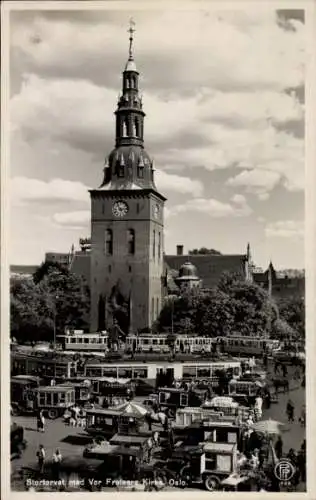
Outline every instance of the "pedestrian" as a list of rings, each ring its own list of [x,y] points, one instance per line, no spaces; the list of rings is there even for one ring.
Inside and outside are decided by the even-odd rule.
[[[62,456],[59,449],[57,449],[52,458],[52,468],[53,476],[54,480],[58,481],[59,480],[60,472],[60,465],[62,460]]]
[[[159,432],[157,431],[156,430],[153,434],[153,440],[154,446],[158,447],[160,443]]]
[[[306,425],[306,408],[304,404],[301,411],[300,419],[299,417],[300,425],[303,427],[307,426]]]
[[[287,377],[288,372],[287,369],[286,365],[284,363],[282,366],[282,371],[284,379],[286,377]]]
[[[44,433],[45,429],[45,419],[43,410],[40,410],[38,414],[37,421],[37,430]]]
[[[259,451],[258,455],[258,459],[259,463],[258,464],[259,468],[262,468],[266,457],[266,453],[264,447],[262,446]]]
[[[300,473],[300,477],[302,482],[306,482],[306,455],[304,451],[305,450],[300,449],[297,455],[297,465]]]
[[[268,390],[265,397],[266,407],[268,409],[270,408],[271,404],[271,394],[269,390]]]
[[[286,411],[287,416],[288,418],[288,422],[294,422],[294,410],[295,410],[293,402],[290,399],[287,404]]]
[[[280,459],[282,457],[283,451],[283,442],[281,436],[279,435],[275,444],[275,450],[277,458]]]
[[[152,417],[150,413],[148,413],[147,415],[146,413],[145,419],[147,423],[148,427],[148,430],[151,431],[152,429]]]
[[[294,466],[298,465],[297,464],[297,455],[294,449],[292,448],[288,451],[287,458],[291,461]]]
[[[37,455],[39,470],[40,474],[43,474],[44,470],[45,459],[46,455],[44,447],[41,443],[39,446],[39,448],[36,454]]]

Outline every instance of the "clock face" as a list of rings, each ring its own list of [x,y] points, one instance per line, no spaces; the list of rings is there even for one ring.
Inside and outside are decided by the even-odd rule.
[[[159,216],[160,212],[160,208],[158,204],[155,204],[154,206],[153,204],[152,213],[153,211],[153,215],[156,219]]]
[[[115,217],[123,217],[127,214],[129,209],[127,203],[123,201],[118,201],[114,203],[112,208],[112,212]]]

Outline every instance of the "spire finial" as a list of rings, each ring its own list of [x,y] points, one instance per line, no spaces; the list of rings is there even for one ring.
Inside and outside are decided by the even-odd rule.
[[[128,31],[130,35],[129,40],[129,59],[132,60],[133,58],[132,48],[133,40],[133,35],[135,31],[135,23],[133,19],[131,18],[129,22],[129,27]]]

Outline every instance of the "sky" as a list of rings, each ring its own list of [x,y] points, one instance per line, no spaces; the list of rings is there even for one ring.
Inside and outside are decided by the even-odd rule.
[[[271,258],[276,268],[304,268],[304,111],[305,31],[303,10],[279,11],[254,5],[245,10],[200,10],[193,7],[185,11],[168,10],[10,11],[10,264],[41,264],[47,251],[66,252],[83,237],[90,235],[90,202],[88,189],[100,187],[105,160],[114,147],[114,113],[121,88],[121,75],[128,56],[128,27],[131,16],[136,24],[134,51],[145,113],[145,147],[154,162],[157,187],[167,198],[165,209],[165,253],[174,255],[177,244],[183,244],[185,251],[204,246],[229,254],[244,254],[249,241],[255,265],[266,268]]]

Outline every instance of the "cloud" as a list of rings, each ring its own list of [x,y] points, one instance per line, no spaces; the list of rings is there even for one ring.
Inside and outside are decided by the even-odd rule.
[[[86,210],[81,210],[83,211],[78,211],[62,213],[55,213],[53,216],[53,222],[59,226],[66,227],[69,229],[76,229],[87,228],[91,220],[91,215],[90,211]]]
[[[88,188],[80,182],[69,181],[62,179],[54,179],[48,182],[45,182],[38,179],[34,179],[23,177],[16,177],[11,180],[11,199],[14,204],[26,204],[31,202],[35,202],[49,204],[59,202],[78,202],[86,204],[89,202]]]
[[[247,202],[245,196],[244,196],[240,194],[236,194],[232,196],[231,199],[232,202],[237,204],[240,205],[245,205]]]
[[[149,66],[146,75],[146,88],[160,88],[168,91],[178,87],[180,92],[192,92],[193,87],[206,85],[224,91],[228,87],[242,90],[253,89],[280,89],[297,86],[303,81],[302,66],[302,52],[304,45],[304,25],[300,22],[292,23],[293,31],[285,30],[278,24],[276,12],[271,9],[261,10],[256,15],[257,6],[253,9],[247,9],[247,15],[236,9],[230,12],[218,12],[196,9],[181,11],[166,11],[152,10],[135,12],[134,17],[137,23],[137,33],[135,39],[135,51],[139,67]],[[84,72],[99,84],[115,86],[116,77],[107,71],[109,64],[119,70],[118,61],[127,57],[127,40],[122,44],[123,26],[127,25],[131,12],[98,11],[91,14],[68,13],[51,23],[54,14],[37,12],[25,22],[23,15],[13,17],[11,43],[18,61],[27,61],[27,65],[34,71],[45,76],[50,76],[59,72],[67,78],[81,78]],[[162,60],[169,71],[161,71]],[[173,36],[177,25],[177,37]]]
[[[219,218],[231,216],[233,217],[244,216],[248,216],[252,211],[250,207],[246,203],[242,203],[240,207],[235,207],[228,203],[224,203],[218,200],[210,198],[210,199],[198,198],[194,200],[188,200],[186,203],[178,205],[172,208],[172,215],[176,215],[180,213],[189,212],[197,212],[204,213],[208,215],[213,218]]]
[[[281,181],[288,190],[304,190],[304,144],[302,138],[304,107],[294,91],[304,84],[305,40],[304,24],[298,20],[286,20],[290,30],[284,27],[273,10],[257,10],[257,5],[255,10],[227,12],[189,11],[144,11],[135,13],[137,32],[135,43],[136,60],[141,73],[141,87],[144,92],[144,107],[148,114],[145,125],[146,144],[160,170],[202,167],[208,170],[231,167],[280,172]],[[22,133],[30,141],[46,136],[88,153],[101,162],[114,146],[114,124],[113,115],[120,86],[121,71],[127,56],[127,43],[122,43],[122,24],[125,12],[79,12],[60,14],[35,12],[33,16],[29,13],[27,19],[20,13],[13,16],[11,41],[12,55],[12,74],[23,79],[23,83],[11,100],[12,131]],[[175,22],[177,26],[177,40],[173,37]],[[161,38],[161,26],[165,28]]]
[[[200,196],[203,192],[203,185],[201,181],[192,179],[189,177],[182,176],[168,173],[160,170],[161,171],[156,171],[155,176],[157,188],[162,191],[172,191],[184,194],[190,194],[193,196]]]
[[[90,204],[89,187],[78,181],[71,181],[63,179],[54,179],[47,181],[43,181],[38,179],[23,177],[15,177],[11,179],[11,199],[13,204],[18,205],[23,205],[33,203],[49,204],[62,203],[78,203],[86,205]],[[165,190],[182,194],[190,194],[193,196],[199,196],[203,190],[203,186],[201,182],[184,176],[176,175],[165,172],[156,172],[157,176],[157,184],[162,192]]]
[[[264,200],[268,198],[269,196],[268,192],[270,191],[277,185],[281,178],[281,176],[278,172],[261,170],[245,170],[238,174],[234,177],[227,180],[227,185],[235,187],[237,186],[241,186],[245,187],[248,192],[252,192],[258,195],[259,199]]]
[[[299,237],[300,238],[304,237],[304,224],[302,221],[288,220],[283,221],[279,221],[268,224],[265,229],[265,233],[268,238],[278,237],[281,238],[295,238]]]
[[[150,93],[145,100],[145,109],[150,111],[145,124],[146,144],[159,170],[164,173],[166,168],[191,169],[200,166],[208,170],[224,169],[233,166],[237,169],[246,168],[255,172],[260,170],[278,172],[285,187],[289,190],[304,189],[304,140],[290,134],[267,121],[266,104],[262,105],[261,113],[247,111],[256,109],[256,102],[262,102],[263,96],[257,93],[243,95],[239,101],[236,93],[230,101],[230,94],[226,93],[227,104],[222,99],[220,107],[216,103],[218,94],[211,95],[209,91],[188,98],[175,97],[167,100]],[[29,144],[38,145],[38,141],[50,138],[52,148],[58,156],[58,149],[54,148],[54,143],[62,144],[75,150],[80,150],[91,157],[91,161],[101,163],[114,147],[114,122],[112,112],[115,108],[116,92],[97,86],[91,82],[82,80],[51,79],[47,81],[35,75],[27,75],[20,93],[15,95],[11,101],[12,145],[20,138]],[[282,106],[275,105],[270,109],[276,123],[281,120],[293,119],[298,108],[297,119],[302,111],[293,96],[279,96],[281,101],[284,97],[289,102],[289,109],[281,115]],[[194,193],[201,194],[196,183]],[[14,151],[13,158],[20,153]]]

